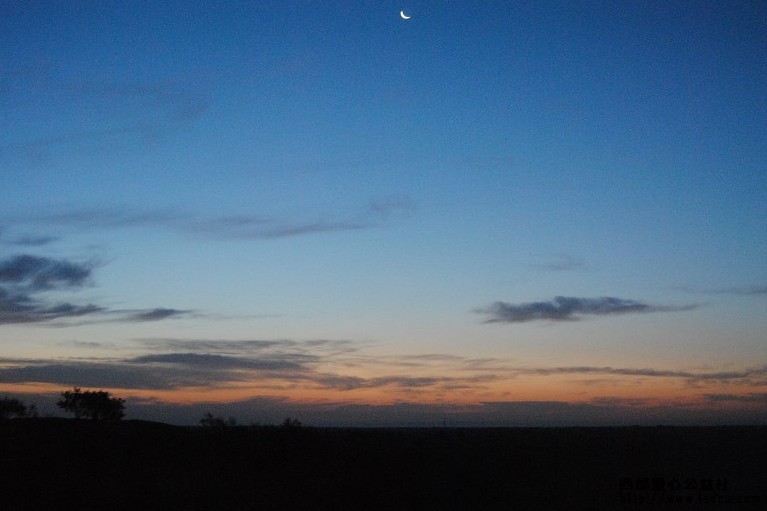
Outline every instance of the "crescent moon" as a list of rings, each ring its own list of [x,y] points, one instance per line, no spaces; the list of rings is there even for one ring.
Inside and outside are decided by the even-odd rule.
[[[400,11],[400,15],[402,19],[407,20],[411,18],[410,16],[405,15],[404,11]]]

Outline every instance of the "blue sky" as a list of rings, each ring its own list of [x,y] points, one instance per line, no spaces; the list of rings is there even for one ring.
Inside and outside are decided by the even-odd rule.
[[[762,2],[266,2],[4,2],[0,10],[0,390],[40,397],[73,385],[110,388],[162,419],[169,407],[216,401],[258,416],[263,398],[315,414],[314,406],[414,406],[411,413],[392,413],[389,422],[424,420],[423,406],[494,406],[491,423],[520,401],[614,408],[615,422],[656,406],[689,406],[690,420],[715,420],[724,402],[746,413],[764,402],[766,380],[767,212],[767,6]],[[144,369],[171,374],[190,367],[205,369],[208,379],[172,385],[144,379]],[[276,359],[296,362],[293,374],[269,371]],[[122,383],[96,377],[105,367],[125,372]],[[252,341],[278,342],[254,351]],[[573,411],[573,423],[589,421]]]

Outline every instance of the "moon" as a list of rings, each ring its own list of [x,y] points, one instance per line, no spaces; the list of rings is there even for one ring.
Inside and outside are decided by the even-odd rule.
[[[402,19],[407,20],[411,18],[410,16],[405,15],[404,11],[400,11],[400,15]]]

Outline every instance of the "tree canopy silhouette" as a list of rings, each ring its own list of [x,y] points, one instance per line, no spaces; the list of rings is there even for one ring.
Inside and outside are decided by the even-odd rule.
[[[13,417],[25,417],[27,414],[27,408],[22,401],[18,400],[19,399],[4,397],[6,398],[0,399],[0,420],[4,420]]]
[[[70,413],[74,413],[76,420],[85,417],[95,421],[113,421],[120,420],[124,415],[124,400],[116,397],[112,397],[110,393],[106,391],[83,391],[79,388],[75,387],[72,391],[66,391],[62,393],[62,399],[57,402],[57,406]]]

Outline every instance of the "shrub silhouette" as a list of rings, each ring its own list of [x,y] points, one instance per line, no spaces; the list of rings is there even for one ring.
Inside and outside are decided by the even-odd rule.
[[[282,422],[281,427],[286,428],[295,428],[302,427],[302,423],[297,419],[292,419],[288,417]]]
[[[120,398],[112,397],[110,393],[105,391],[83,391],[76,387],[71,391],[62,392],[62,399],[57,402],[57,406],[70,413],[74,414],[76,419],[87,417],[94,421],[116,421],[121,419],[124,415],[124,400]]]
[[[200,423],[202,427],[219,428],[231,427],[237,425],[237,421],[234,417],[230,417],[226,420],[221,417],[215,416],[212,413],[208,412],[200,419]]]
[[[6,397],[0,400],[0,420],[5,420],[14,417],[25,417],[27,414],[27,408],[21,400]]]

